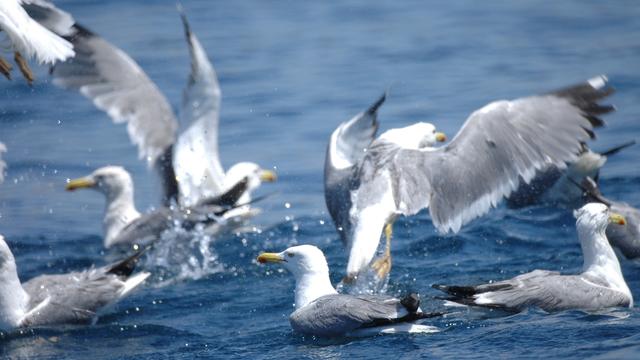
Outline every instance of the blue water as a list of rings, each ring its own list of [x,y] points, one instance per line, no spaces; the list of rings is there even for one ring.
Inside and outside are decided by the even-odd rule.
[[[220,145],[224,166],[248,159],[278,171],[279,182],[262,186],[261,193],[278,192],[259,205],[265,211],[253,221],[257,231],[213,239],[197,237],[171,259],[147,258],[141,265],[155,273],[148,285],[122,302],[94,326],[30,329],[0,336],[0,356],[8,358],[262,358],[295,359],[372,358],[583,357],[640,358],[640,312],[634,309],[602,314],[567,312],[549,315],[534,310],[512,316],[484,318],[462,312],[433,322],[443,332],[427,335],[320,340],[293,334],[287,320],[293,304],[293,277],[275,267],[258,266],[254,260],[258,253],[304,243],[315,244],[326,252],[334,282],[344,276],[346,257],[324,206],[322,176],[325,147],[330,133],[340,123],[366,107],[387,88],[391,93],[380,114],[382,130],[428,120],[452,136],[472,111],[493,100],[543,92],[605,73],[619,92],[610,99],[618,108],[591,146],[597,151],[640,136],[640,7],[637,1],[490,2],[478,1],[443,2],[350,0],[341,2],[239,1],[183,0],[191,23],[218,71],[223,92]],[[94,192],[64,193],[65,179],[87,174],[100,165],[124,165],[134,176],[137,206],[144,210],[158,204],[159,187],[129,141],[124,126],[117,126],[80,95],[53,87],[44,68],[36,68],[37,84],[31,89],[21,80],[0,81],[0,140],[7,144],[8,177],[0,189],[0,226],[16,256],[21,278],[99,266],[119,256],[102,250],[101,223],[104,199]],[[428,309],[442,309],[429,285],[436,282],[469,283],[501,279],[539,268],[578,272],[582,259],[570,213],[543,207],[518,211],[497,210],[467,226],[458,235],[438,236],[426,214],[398,221],[393,245],[394,263],[387,293],[420,292]],[[56,4],[74,14],[76,19],[131,54],[177,108],[190,66],[186,46],[173,1],[117,1],[61,0]],[[638,145],[610,159],[601,175],[604,194],[640,207],[640,170],[637,165],[640,149]],[[640,300],[640,264],[622,259],[623,272],[635,297]],[[191,268],[180,268],[180,257],[197,259]]]

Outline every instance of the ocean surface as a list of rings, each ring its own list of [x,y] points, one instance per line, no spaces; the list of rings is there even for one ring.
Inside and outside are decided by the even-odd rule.
[[[387,1],[349,0],[340,2],[183,0],[185,11],[218,72],[223,95],[220,129],[220,152],[225,168],[239,161],[253,161],[278,172],[278,183],[262,185],[259,194],[276,193],[257,205],[264,211],[253,219],[251,232],[210,238],[201,234],[167,234],[185,239],[179,246],[147,254],[139,266],[155,273],[145,286],[111,310],[94,325],[28,329],[0,335],[0,358],[158,359],[163,358],[283,359],[436,358],[640,358],[640,312],[635,308],[591,314],[576,311],[548,314],[534,310],[506,317],[486,316],[463,311],[427,323],[440,327],[441,333],[422,335],[394,335],[363,338],[314,339],[293,333],[287,319],[293,308],[294,278],[279,267],[258,265],[254,258],[262,251],[280,251],[295,244],[313,244],[325,251],[335,283],[343,276],[347,258],[324,205],[323,164],[328,138],[335,127],[368,106],[387,89],[390,93],[380,112],[381,131],[427,120],[452,137],[472,111],[490,102],[544,92],[606,74],[618,92],[608,100],[619,110],[605,117],[608,126],[599,130],[591,148],[599,151],[640,136],[640,4],[636,1]],[[47,68],[34,65],[38,81],[30,88],[16,73],[11,83],[0,78],[0,140],[7,145],[7,180],[0,187],[0,227],[16,257],[20,277],[25,280],[42,273],[57,273],[101,266],[122,256],[102,249],[103,196],[92,191],[64,192],[65,182],[107,164],[122,165],[134,175],[137,208],[147,210],[159,204],[159,187],[155,176],[138,157],[123,125],[116,125],[81,95],[53,86]],[[397,221],[393,246],[394,263],[386,293],[420,292],[425,309],[442,310],[432,283],[474,283],[507,278],[538,268],[574,272],[581,270],[582,259],[571,212],[542,206],[512,212],[502,206],[465,227],[458,235],[437,234],[426,213]],[[177,110],[189,70],[188,52],[174,1],[135,1],[59,0],[55,4],[75,15],[75,19],[124,50],[137,61]],[[640,146],[635,146],[609,159],[600,176],[604,194],[640,207]],[[621,259],[624,275],[636,299],[640,299],[640,263]]]

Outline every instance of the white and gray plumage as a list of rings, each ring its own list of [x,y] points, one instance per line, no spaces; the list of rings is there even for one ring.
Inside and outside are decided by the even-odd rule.
[[[601,152],[594,152],[585,145],[583,150],[578,157],[576,161],[572,162],[563,170],[553,165],[541,171],[528,183],[521,182],[517,190],[510,195],[505,202],[509,208],[519,208],[539,204],[544,204],[572,209],[579,207],[585,204],[581,189],[575,186],[574,182],[580,183],[587,178],[598,179],[600,170],[606,162],[609,157],[630,146],[634,145],[636,141],[630,141]]]
[[[128,245],[145,245],[157,239],[165,231],[174,227],[178,224],[188,230],[199,224],[207,226],[223,221],[223,216],[230,210],[234,209],[234,205],[241,196],[246,193],[248,181],[239,181],[236,185],[220,196],[209,198],[193,206],[187,207],[161,207],[142,215],[136,208],[134,202],[134,186],[130,175],[124,168],[117,166],[106,166],[96,170],[90,175],[69,181],[66,187],[68,191],[84,188],[94,189],[104,194],[106,199],[105,215],[103,220],[104,240],[105,248],[123,244]]]
[[[484,214],[515,190],[520,182],[530,182],[539,170],[552,166],[564,168],[567,162],[575,161],[585,141],[593,136],[593,129],[604,124],[598,115],[614,110],[612,106],[599,105],[597,101],[612,93],[603,75],[585,83],[542,95],[493,102],[472,113],[453,140],[445,146],[434,148],[415,141],[418,132],[414,128],[394,129],[394,136],[382,136],[370,145],[360,168],[360,186],[351,193],[352,206],[353,238],[347,269],[347,277],[354,277],[369,265],[375,253],[382,229],[399,215],[412,215],[428,206],[433,224],[440,232],[457,231],[466,223]]]
[[[45,275],[38,276],[22,284],[18,278],[15,260],[3,237],[0,234],[0,330],[5,331],[21,327],[63,324],[90,323],[95,320],[98,314],[127,295],[144,281],[150,274],[146,272],[141,272],[131,276],[134,269],[138,254],[112,265],[67,274]]]
[[[349,214],[351,206],[350,192],[358,187],[359,183],[357,176],[358,167],[365,155],[368,147],[374,139],[379,126],[377,119],[377,113],[379,108],[384,102],[386,98],[386,93],[366,110],[358,114],[348,121],[341,123],[331,135],[326,154],[324,169],[324,192],[326,205],[343,243],[348,244],[351,231],[351,224]]]
[[[614,223],[610,223],[606,231],[607,237],[611,245],[619,249],[624,256],[629,259],[635,259],[640,258],[640,210],[624,202],[614,201],[603,196],[596,182],[592,178],[588,178],[582,181],[581,186],[590,201],[600,202],[608,206],[612,212],[618,213],[624,217],[626,221],[626,225],[621,225]]]
[[[311,245],[302,245],[289,248],[280,253],[262,253],[256,260],[261,263],[273,262],[283,264],[295,277],[296,282],[295,295],[295,310],[290,316],[290,322],[293,329],[298,332],[309,335],[328,337],[337,336],[362,336],[380,333],[407,332],[434,332],[438,329],[431,326],[411,324],[418,320],[439,315],[423,313],[419,306],[419,298],[414,293],[402,299],[381,295],[370,295],[356,296],[337,293],[330,281],[328,265],[321,250]]]
[[[178,123],[169,102],[134,60],[123,51],[79,24],[74,25],[69,39],[75,46],[77,54],[73,59],[56,65],[51,69],[55,84],[67,88],[75,89],[93,101],[98,108],[104,111],[117,123],[126,123],[131,141],[138,146],[140,156],[159,172],[163,184],[165,205],[175,198],[184,206],[192,205],[203,199],[221,194],[246,177],[250,179],[248,190],[242,201],[247,203],[250,199],[250,192],[260,185],[261,181],[275,181],[275,174],[268,170],[263,170],[255,163],[240,163],[233,166],[225,173],[222,168],[218,152],[218,123],[221,93],[215,72],[196,36],[190,29],[186,18],[182,15],[187,40],[191,57],[191,72],[184,96],[180,113],[183,122],[190,125],[178,138]]]
[[[512,279],[479,286],[454,286],[434,285],[434,287],[451,295],[447,300],[467,305],[497,308],[513,311],[520,311],[528,307],[537,307],[549,312],[575,309],[592,311],[612,307],[633,307],[632,295],[624,279],[618,260],[605,235],[606,228],[610,221],[625,224],[621,215],[611,213],[605,204],[589,203],[573,213],[577,218],[576,226],[584,258],[583,271],[577,275],[562,275],[558,272],[538,270],[518,276]]]
[[[39,23],[39,19],[58,30],[58,34],[64,34],[74,22],[70,15],[58,9],[47,0],[2,0],[0,4],[0,28],[7,36],[15,53],[15,59],[26,79],[31,83],[34,77],[25,60],[34,58],[41,64],[52,64],[58,61],[63,61],[74,55],[73,45],[69,42]],[[5,60],[0,57],[0,72],[10,79],[11,65]],[[39,18],[34,19],[24,10],[35,7],[43,10],[38,13]]]
[[[5,147],[4,143],[0,142],[0,182],[1,184],[4,180],[5,173],[6,169],[6,163],[2,158],[2,154],[6,152],[7,150],[6,145]]]

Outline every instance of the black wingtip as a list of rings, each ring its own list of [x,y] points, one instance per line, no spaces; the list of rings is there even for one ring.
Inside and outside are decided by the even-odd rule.
[[[380,107],[385,101],[389,91],[385,91],[366,111],[367,113],[372,115],[376,113]]]
[[[185,34],[185,35],[189,42],[190,42],[191,37],[192,33],[190,27],[190,25],[187,18],[183,7],[180,1],[176,3],[176,8],[182,21]]]
[[[420,299],[419,295],[415,293],[411,293],[401,299],[400,304],[410,313],[414,313],[418,311],[420,304]]]
[[[604,198],[604,197],[600,191],[595,180],[589,177],[584,178],[582,182],[579,183],[574,179],[569,176],[568,180],[581,189],[587,197],[594,201],[602,203],[609,207],[611,206],[611,202]]]
[[[217,206],[230,207],[234,206],[243,194],[247,191],[249,182],[248,177],[245,177],[237,183],[230,189],[224,193],[220,195],[202,200],[195,206]]]
[[[583,116],[590,122],[593,127],[600,127],[605,125],[604,121],[597,116],[608,113],[615,110],[615,106],[611,105],[601,105],[596,102],[614,93],[615,89],[609,85],[607,77],[602,75],[590,79],[585,82],[548,93],[551,95],[566,99],[572,104],[577,107],[583,112]]]
[[[123,260],[112,265],[110,269],[106,273],[117,275],[120,276],[129,277],[133,272],[139,259],[142,255],[150,247],[145,247],[129,257]]]
[[[607,150],[600,153],[603,156],[611,156],[626,148],[627,148],[636,144],[636,140],[631,140],[629,141],[624,143]]]
[[[438,284],[433,284],[432,287],[433,288],[451,295],[464,297],[471,296],[477,293],[476,287],[470,286],[453,286]]]

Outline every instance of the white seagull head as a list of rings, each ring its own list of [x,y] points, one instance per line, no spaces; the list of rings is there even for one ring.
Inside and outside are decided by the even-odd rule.
[[[81,178],[70,180],[66,186],[66,190],[71,191],[83,188],[87,188],[96,190],[104,194],[108,197],[114,197],[126,191],[133,191],[133,181],[129,173],[123,168],[119,166],[106,166],[96,170],[91,174]]]
[[[447,140],[446,135],[441,132],[437,132],[436,128],[432,123],[420,122],[406,127],[389,130],[380,135],[379,139],[394,143],[403,148],[417,150],[434,147],[437,142],[443,142]]]

